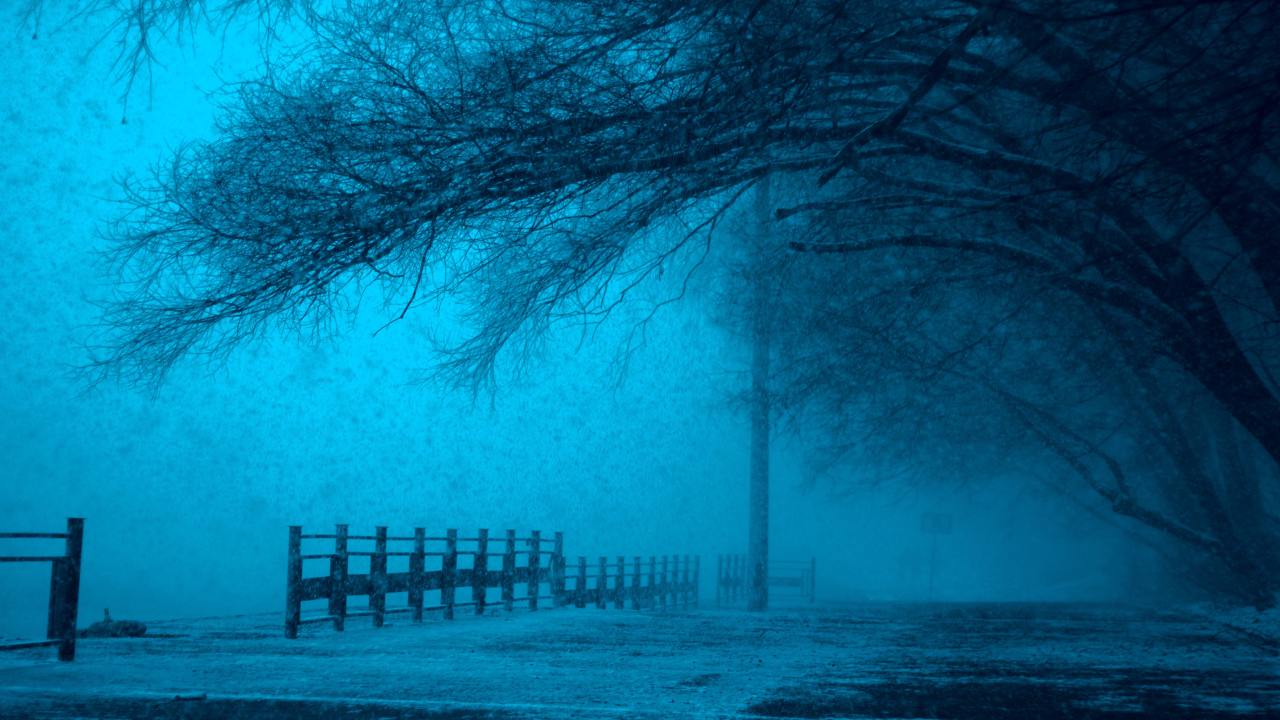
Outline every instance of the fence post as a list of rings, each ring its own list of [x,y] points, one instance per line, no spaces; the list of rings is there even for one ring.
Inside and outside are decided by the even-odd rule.
[[[301,551],[301,526],[289,526],[286,583],[285,637],[289,639],[297,639],[300,622],[302,566]]]
[[[670,558],[670,571],[668,575],[667,569],[666,556],[664,556],[664,576],[667,602],[670,609],[675,609],[678,603],[679,555],[672,555]]]
[[[656,556],[651,556],[649,567],[648,590],[646,596],[645,608],[652,608],[656,606],[656,560]]]
[[[726,571],[726,597],[727,603],[732,604],[736,603],[737,599],[737,554],[730,554],[726,559],[727,564]]]
[[[735,603],[737,599],[736,594],[736,554],[728,554],[726,558],[725,579],[725,598],[726,604],[731,605]]]
[[[693,600],[692,604],[694,608],[699,608],[700,584],[700,555],[696,555],[693,559],[694,563],[693,570],[692,590],[693,596]]]
[[[608,568],[606,556],[600,556],[598,566],[598,574],[596,580],[596,589],[595,604],[598,609],[603,609],[606,607],[607,593],[607,584]]]
[[[59,639],[62,625],[60,614],[62,606],[61,598],[63,597],[63,585],[65,573],[65,559],[58,559],[51,563],[50,588],[48,599],[48,605],[46,639]]]
[[[725,588],[724,592],[726,604],[731,605],[736,602],[736,577],[735,573],[736,561],[736,555],[730,554],[726,556],[725,578],[724,576]]]
[[[741,597],[743,575],[742,570],[742,562],[743,558],[738,554],[733,554],[732,584],[733,602],[737,602]]]
[[[370,604],[373,615],[372,619],[374,627],[383,627],[385,619],[385,608],[387,588],[387,527],[377,525],[375,535],[375,547],[374,554],[371,558],[370,578],[373,593],[370,597]]]
[[[531,548],[529,558],[529,574],[527,590],[528,594],[530,611],[536,611],[538,607],[538,598],[541,583],[540,532],[534,529],[531,533],[530,544]]]
[[[472,591],[476,615],[483,615],[485,611],[487,590],[488,570],[488,529],[483,528],[478,530],[477,553],[474,558],[472,576]]]
[[[82,552],[84,518],[68,518],[66,528],[65,557],[55,564],[61,566],[59,586],[60,592],[56,617],[60,624],[58,659],[67,662],[75,660],[79,586]]]
[[[623,609],[625,606],[625,583],[626,577],[625,556],[617,556],[617,574],[615,586],[614,601],[614,605],[615,609]]]
[[[446,534],[446,547],[442,562],[441,594],[444,620],[454,620],[455,591],[457,576],[456,570],[457,566],[457,529],[447,529]]]
[[[672,568],[669,583],[669,596],[670,606],[673,610],[680,606],[680,598],[682,590],[681,580],[682,574],[682,559],[680,555],[672,555]]]
[[[729,567],[725,569],[724,578],[728,584],[724,586],[724,591],[731,606],[737,601],[737,555],[734,553],[726,558]]]
[[[671,604],[673,608],[682,607],[685,583],[687,579],[687,556],[675,555],[673,561],[672,586]]]
[[[578,576],[575,591],[574,605],[578,608],[585,608],[586,598],[586,556],[579,556]]]
[[[674,555],[672,561],[672,571],[670,585],[670,600],[672,610],[680,607],[683,590],[682,577],[682,555]]]
[[[340,632],[345,629],[345,617],[347,613],[347,580],[349,567],[348,562],[348,524],[336,524],[335,529],[334,553],[330,560],[330,584],[329,613],[333,620],[334,630]]]
[[[513,611],[514,595],[514,581],[516,561],[515,550],[515,530],[509,528],[506,533],[502,572],[501,590],[504,609],[508,612]]]
[[[633,566],[633,574],[631,590],[631,606],[633,610],[639,610],[641,606],[641,599],[640,594],[641,582],[642,562],[640,556],[635,556]]]
[[[690,604],[690,570],[689,566],[690,560],[690,555],[683,555],[682,574],[682,580],[681,585],[682,589],[681,598],[682,609],[688,609]]]
[[[565,561],[563,549],[563,531],[556,531],[554,537],[553,554],[551,560],[551,590],[553,597],[553,607],[560,607],[568,603],[565,597]]]
[[[662,566],[660,586],[660,607],[663,611],[667,608],[667,604],[669,588],[669,581],[668,577],[669,565],[669,557],[665,554],[662,558]]]
[[[408,598],[412,611],[412,621],[419,624],[423,619],[425,575],[425,528],[417,527],[414,530],[413,552],[409,559],[409,583]]]
[[[715,580],[715,597],[716,607],[721,607],[722,603],[721,593],[724,559],[724,554],[717,554],[717,566]]]

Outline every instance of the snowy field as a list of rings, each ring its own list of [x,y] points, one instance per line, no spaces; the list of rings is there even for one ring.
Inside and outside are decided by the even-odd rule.
[[[1254,641],[1195,616],[1102,606],[992,604],[988,605],[865,605],[776,611],[763,615],[713,610],[648,613],[597,609],[520,612],[446,622],[433,618],[419,626],[400,619],[378,631],[355,619],[343,635],[323,626],[308,626],[296,642],[282,639],[279,614],[152,623],[150,639],[82,639],[76,663],[58,664],[51,649],[0,653],[0,716],[8,718],[120,717],[173,718],[425,718],[756,717],[949,718],[959,720],[1028,720],[1040,718],[1162,719],[1280,718],[1280,662],[1274,645]]]

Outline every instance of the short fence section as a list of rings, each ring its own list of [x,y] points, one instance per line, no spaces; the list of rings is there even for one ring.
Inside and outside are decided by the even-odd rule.
[[[76,633],[84,520],[80,518],[68,518],[65,533],[18,532],[0,532],[0,539],[61,539],[65,541],[63,553],[59,555],[0,556],[0,563],[50,562],[51,566],[50,589],[48,601],[48,614],[45,640],[0,644],[0,650],[11,650],[58,645],[58,656],[61,661],[74,661],[76,646]]]
[[[768,568],[768,587],[792,590],[782,597],[815,602],[816,559],[812,558],[806,561],[784,560],[770,562]],[[718,555],[717,567],[716,594],[717,607],[732,605],[747,599],[749,580],[746,556],[741,554]]]
[[[558,604],[581,608],[591,605],[601,609],[611,606],[617,609],[686,609],[697,606],[700,560],[695,556],[649,556],[647,560],[635,555],[629,564],[625,556],[618,556],[612,563],[607,556],[600,556],[596,562],[589,562],[587,556],[579,556],[572,589],[565,590]]]
[[[415,528],[412,535],[390,535],[384,526],[377,527],[373,535],[351,535],[347,525],[337,525],[333,533],[304,534],[300,526],[289,527],[285,628],[286,637],[295,639],[302,624],[331,622],[335,630],[343,631],[347,617],[371,616],[374,627],[382,627],[388,614],[409,613],[414,622],[421,622],[425,611],[439,611],[450,621],[459,608],[472,608],[475,614],[483,614],[495,604],[510,612],[518,604],[536,612],[542,599],[557,607],[586,605],[643,608],[697,605],[698,560],[687,556],[650,557],[646,569],[638,556],[630,566],[631,583],[627,582],[628,565],[621,555],[614,564],[602,557],[588,569],[587,557],[578,557],[571,588],[567,587],[563,534],[534,531],[519,536],[514,529],[493,537],[486,528],[464,537],[455,528],[433,537],[423,528]],[[303,602],[326,600],[325,613],[303,617]],[[351,596],[367,596],[368,609],[354,612],[347,607]],[[306,565],[316,561],[327,563],[326,573],[308,577]],[[387,595],[405,592],[407,600],[404,606],[388,608]],[[302,546],[323,540],[330,551],[307,553]],[[438,604],[427,605],[427,595],[438,591]],[[366,572],[352,572],[352,561],[367,568]],[[465,592],[467,600],[459,601],[458,590]],[[404,569],[390,569],[393,562]]]

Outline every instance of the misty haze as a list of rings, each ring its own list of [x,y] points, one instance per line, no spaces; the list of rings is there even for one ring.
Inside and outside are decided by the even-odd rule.
[[[1280,5],[1266,2],[621,0],[19,0],[0,9],[8,31],[0,96],[0,243],[0,718],[830,718],[1263,720],[1280,714]]]

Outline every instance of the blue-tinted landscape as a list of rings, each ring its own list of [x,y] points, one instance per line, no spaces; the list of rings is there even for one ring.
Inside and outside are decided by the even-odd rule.
[[[1267,718],[1280,709],[1280,314],[1280,80],[1272,3],[970,2],[454,2],[450,0],[24,0],[0,10],[9,32],[0,100],[0,229],[5,271],[0,296],[0,717],[452,717]]]

